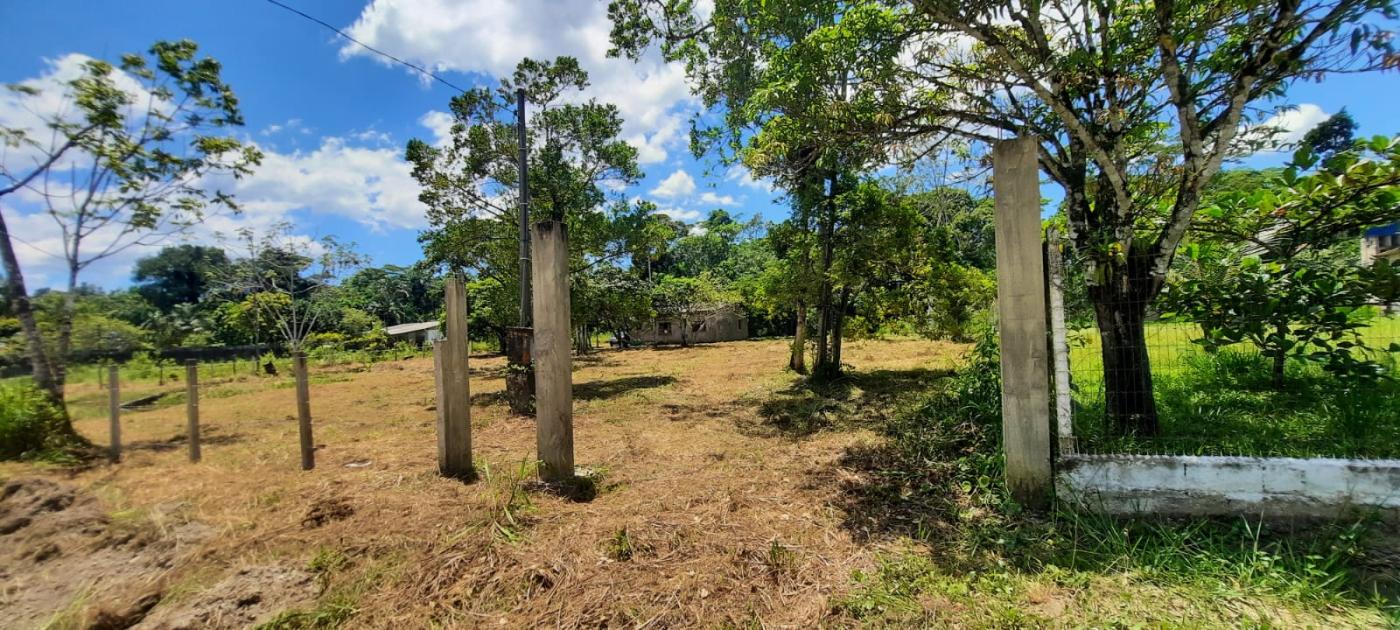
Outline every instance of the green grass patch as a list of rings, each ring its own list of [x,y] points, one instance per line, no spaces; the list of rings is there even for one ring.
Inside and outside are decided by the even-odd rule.
[[[1148,439],[1113,435],[1105,414],[1103,377],[1098,334],[1093,329],[1073,332],[1070,352],[1074,405],[1074,432],[1084,452],[1207,455],[1400,458],[1400,380],[1396,380],[1397,355],[1386,350],[1392,341],[1400,340],[1400,318],[1377,317],[1364,331],[1363,337],[1374,350],[1373,357],[1392,376],[1374,381],[1344,379],[1323,370],[1320,366],[1292,359],[1287,363],[1285,387],[1276,389],[1270,381],[1270,362],[1250,345],[1240,344],[1211,355],[1192,341],[1200,336],[1195,325],[1157,322],[1149,325],[1147,335],[1161,434]]]
[[[875,571],[853,574],[851,592],[833,604],[840,613],[864,624],[898,626],[951,624],[974,627],[1066,626],[1113,627],[1137,624],[1285,626],[1340,619],[1354,625],[1377,625],[1396,620],[1400,591],[1400,573],[1383,561],[1396,551],[1364,521],[1303,528],[1259,523],[1244,519],[1134,519],[1086,514],[1062,506],[1048,515],[1026,514],[1009,496],[1004,484],[1000,439],[1000,382],[995,345],[985,340],[972,352],[970,364],[915,406],[881,426],[886,443],[850,449],[842,463],[863,472],[862,483],[849,486],[843,511],[854,534],[882,539],[919,541],[927,544],[884,557]],[[1238,608],[1260,611],[1257,617],[1239,616]],[[945,616],[948,610],[959,611],[955,620]]]

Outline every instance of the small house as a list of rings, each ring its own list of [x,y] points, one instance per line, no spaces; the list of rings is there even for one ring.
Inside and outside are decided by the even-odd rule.
[[[421,322],[401,324],[389,326],[384,329],[390,344],[407,343],[420,347],[432,343],[441,337],[438,321]]]
[[[1389,225],[1371,228],[1364,232],[1360,247],[1360,261],[1363,266],[1368,266],[1377,260],[1394,260],[1400,257],[1400,222]]]
[[[658,317],[630,333],[633,340],[653,344],[704,343],[747,339],[749,334],[746,317],[731,305],[714,305],[698,308],[684,318],[673,316]]]

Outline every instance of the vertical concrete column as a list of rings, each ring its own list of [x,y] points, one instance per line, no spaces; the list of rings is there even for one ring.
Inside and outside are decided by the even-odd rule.
[[[1049,424],[1049,388],[1044,265],[1041,246],[1038,139],[1031,136],[997,142],[993,148],[998,304],[1002,385],[1003,434],[1007,482],[1012,496],[1026,506],[1037,510],[1048,506],[1052,490]]]
[[[1054,227],[1047,229],[1046,240],[1047,283],[1051,334],[1051,351],[1053,359],[1053,378],[1055,398],[1055,417],[1059,450],[1061,454],[1071,454],[1076,450],[1072,429],[1072,407],[1071,378],[1069,366],[1069,352],[1063,295],[1064,287],[1064,266],[1061,248],[1063,241]]]
[[[294,366],[301,458],[301,465],[303,470],[310,470],[314,468],[314,442],[312,434],[311,415],[309,397],[309,383],[305,353],[299,350],[294,353]]]
[[[200,462],[201,456],[199,412],[198,362],[194,359],[187,359],[186,364],[187,425],[187,436],[189,452],[189,458],[191,462]]]
[[[560,221],[549,220],[536,223],[532,235],[532,264],[536,394],[537,446],[541,466],[540,475],[545,481],[560,481],[572,478],[574,473],[572,410],[571,339],[569,281],[569,257],[565,225]]]
[[[438,459],[440,475],[469,479],[474,476],[471,447],[470,408],[468,365],[469,338],[467,323],[467,306],[464,284],[461,276],[454,273],[448,277],[445,287],[446,315],[446,338],[435,343],[435,358],[437,365],[439,391],[438,398]]]
[[[120,416],[119,371],[117,366],[111,365],[108,372],[109,410],[109,433],[110,437],[108,457],[111,463],[118,463],[121,458],[121,435]]]

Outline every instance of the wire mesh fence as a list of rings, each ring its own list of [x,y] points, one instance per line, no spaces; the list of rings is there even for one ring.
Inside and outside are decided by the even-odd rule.
[[[1339,369],[1322,345],[1308,340],[1309,330],[1265,331],[1293,339],[1279,343],[1276,336],[1262,346],[1247,339],[1234,343],[1208,342],[1204,327],[1188,318],[1166,312],[1160,301],[1116,301],[1088,294],[1065,282],[1063,348],[1067,350],[1073,450],[1082,454],[1287,456],[1291,457],[1400,458],[1400,383],[1394,378],[1400,353],[1400,312],[1373,304],[1357,304],[1344,310],[1352,324],[1341,337],[1327,339],[1326,347],[1348,353],[1350,369]],[[1065,275],[1083,277],[1085,270],[1066,260]]]

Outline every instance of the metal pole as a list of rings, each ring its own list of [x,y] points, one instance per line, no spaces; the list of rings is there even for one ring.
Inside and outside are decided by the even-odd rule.
[[[526,123],[526,96],[524,88],[517,88],[517,130],[519,153],[518,163],[519,177],[519,283],[520,288],[519,303],[520,327],[530,327],[532,323],[530,242],[529,213],[528,166],[528,153]]]

